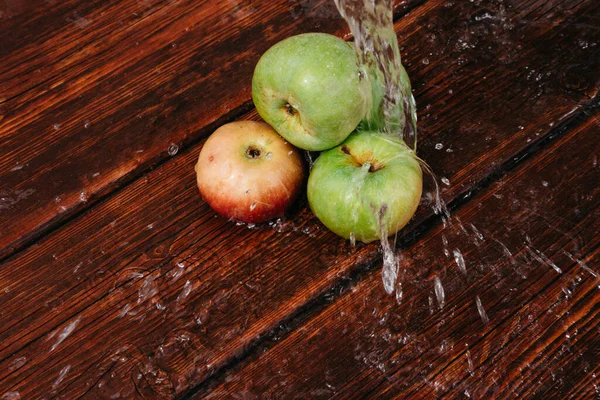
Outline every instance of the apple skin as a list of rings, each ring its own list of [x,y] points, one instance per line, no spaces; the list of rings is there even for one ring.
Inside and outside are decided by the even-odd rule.
[[[299,151],[287,142],[265,123],[252,121],[238,121],[221,126],[209,137],[201,151],[195,168],[197,176],[197,184],[203,198],[215,212],[231,220],[248,223],[260,223],[275,218],[283,216],[285,211],[294,202],[304,183],[305,171],[304,163]]]
[[[402,140],[381,133],[368,131],[354,133],[340,146],[322,153],[314,163],[308,179],[307,191],[308,201],[313,212],[326,227],[341,237],[349,239],[352,232],[356,240],[367,243],[380,238],[380,232],[385,232],[388,236],[395,233],[407,224],[414,214],[420,201],[422,190],[422,170],[415,155]],[[380,230],[380,224],[385,230]]]
[[[370,85],[365,79],[361,79],[354,51],[351,45],[336,36],[322,33],[307,33],[290,37],[276,44],[264,53],[255,69],[252,82],[252,97],[257,110],[263,119],[288,141],[299,148],[311,151],[320,151],[329,149],[341,143],[357,126],[367,112],[368,100],[364,98],[371,95]]]

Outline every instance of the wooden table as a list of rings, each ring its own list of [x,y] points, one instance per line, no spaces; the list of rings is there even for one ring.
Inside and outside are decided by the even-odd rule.
[[[381,284],[381,256],[377,244],[351,246],[325,229],[301,201],[287,219],[249,229],[216,216],[197,194],[193,166],[206,137],[225,121],[258,118],[251,101],[251,75],[259,56],[276,41],[301,32],[322,31],[351,39],[332,1],[66,0],[4,0],[0,8],[0,399],[157,398],[438,398],[600,398],[600,108],[600,8],[595,0],[408,0],[395,2],[395,26],[419,108],[419,153],[442,179],[442,195],[453,215],[444,227],[426,194],[416,216],[398,238],[402,296],[387,296]]]

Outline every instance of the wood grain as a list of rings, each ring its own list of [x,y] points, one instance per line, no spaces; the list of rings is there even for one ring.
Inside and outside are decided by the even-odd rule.
[[[109,397],[118,393],[123,397],[159,398],[180,396],[233,360],[287,319],[311,305],[313,301],[356,271],[370,265],[379,257],[376,245],[354,248],[322,228],[302,205],[286,220],[252,229],[238,226],[215,216],[197,196],[192,170],[201,142],[172,158],[0,266],[0,352],[0,391],[18,390],[24,398],[48,397]],[[552,129],[587,108],[588,100],[596,95],[598,81],[594,48],[575,45],[594,31],[583,29],[596,16],[592,2],[555,2],[551,16],[545,2],[515,3],[510,9],[492,2],[459,5],[451,14],[445,1],[430,1],[396,24],[422,112],[420,154],[452,183],[442,194],[449,201],[473,189],[521,152],[557,131]],[[564,72],[583,60],[592,60],[575,74]],[[421,222],[431,214],[426,201],[416,220]],[[482,9],[499,20],[495,22],[480,18]],[[556,69],[535,75],[551,64]],[[435,54],[426,64],[422,58]],[[576,78],[579,85],[568,86]]]
[[[211,132],[218,123],[237,117],[250,109],[250,81],[256,61],[266,49],[282,38],[307,31],[322,31],[345,36],[349,31],[330,0],[291,2],[284,0],[266,2],[254,1],[131,0],[83,2],[71,0],[58,2],[50,1],[3,21],[0,17],[0,169],[0,257],[8,255],[140,174]],[[396,5],[399,13],[418,0]]]
[[[370,272],[364,281],[348,288],[342,296],[307,322],[296,321],[298,328],[281,341],[273,340],[255,351],[255,355],[222,377],[221,383],[197,393],[197,398],[227,398],[230,393],[244,394],[245,398],[291,398],[300,393],[307,398],[525,398],[593,398],[599,394],[600,310],[600,188],[597,184],[600,113],[596,113],[583,124],[570,132],[553,146],[537,154],[454,212],[453,227],[439,225],[411,246],[402,250],[403,298],[398,302],[383,291],[379,269]],[[453,251],[459,250],[465,259],[467,274],[463,274],[454,259]],[[444,254],[443,237],[448,241],[449,256]],[[477,298],[485,314],[485,319],[478,310]]]

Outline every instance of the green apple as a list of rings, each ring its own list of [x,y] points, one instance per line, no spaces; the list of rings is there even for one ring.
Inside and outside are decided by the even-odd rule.
[[[422,190],[422,171],[415,153],[400,139],[376,132],[366,131],[351,134],[342,145],[322,153],[315,162],[309,176],[307,191],[308,201],[313,212],[325,226],[335,233],[347,239],[352,237],[366,243],[381,238],[382,232],[386,235],[392,235],[407,224],[415,212],[420,201]]]
[[[352,46],[338,37],[322,33],[307,33],[288,38],[278,43],[265,52],[259,61],[255,69],[252,82],[252,97],[257,110],[261,117],[289,142],[302,149],[313,151],[329,149],[341,143],[357,126],[367,111],[368,102],[365,96],[371,96],[371,89],[367,80],[361,78]]]

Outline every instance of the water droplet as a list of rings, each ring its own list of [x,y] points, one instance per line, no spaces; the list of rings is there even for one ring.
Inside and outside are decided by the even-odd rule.
[[[84,123],[84,128],[87,129],[88,129],[90,125],[90,121],[89,120],[85,120]]]
[[[78,318],[74,320],[68,324],[63,328],[61,332],[58,336],[57,340],[53,346],[51,347],[50,351],[54,351],[75,329],[80,322],[82,317],[78,317]],[[54,336],[55,332],[51,335]]]
[[[396,296],[396,300],[398,304],[401,304],[403,296],[403,290],[402,283],[400,282],[398,282],[395,295]]]
[[[178,145],[175,144],[171,144],[168,149],[168,153],[170,156],[174,156],[178,153],[179,149]]]
[[[61,126],[61,125],[57,123],[53,125],[53,129],[55,130],[59,130]]]
[[[445,302],[445,296],[444,289],[441,282],[440,278],[437,276],[435,276],[434,281],[434,287],[435,293],[440,309],[443,309]]]
[[[443,149],[444,145],[441,143],[437,143],[435,146],[436,151],[437,150],[439,150]]]
[[[427,65],[429,65],[430,61],[428,58],[424,58],[421,60],[422,64]]]
[[[480,316],[483,323],[486,324],[489,322],[489,319],[482,304],[481,300],[479,296],[476,296],[475,300],[478,312]]]
[[[66,365],[68,366],[63,367],[59,373],[58,377],[57,377],[52,386],[52,389],[56,389],[64,379],[67,374],[70,370],[71,369],[71,365]]]
[[[138,292],[138,298],[137,302],[140,303],[144,302],[144,301],[153,297],[157,294],[158,290],[156,285],[154,281],[154,277],[148,275],[143,282]]]
[[[457,265],[460,271],[465,275],[467,274],[466,265],[464,258],[462,254],[459,249],[454,249],[453,252],[454,258]]]
[[[442,183],[443,183],[448,186],[450,185],[450,182],[448,178],[444,177],[441,178]]]
[[[176,300],[177,304],[178,303],[185,299],[191,292],[193,288],[191,281],[187,280],[181,292],[178,296]]]
[[[466,354],[468,369],[469,373],[472,375],[474,371],[474,368],[473,363],[471,357],[470,350],[468,350],[467,349]]]
[[[257,203],[255,202],[254,202],[250,205],[249,209],[250,207],[250,211],[253,211],[256,207]]]
[[[19,357],[15,359],[10,363],[9,370],[12,371],[21,367],[27,362],[27,358],[25,357]]]
[[[268,152],[265,157],[267,160],[271,160],[273,156],[271,152]]]

